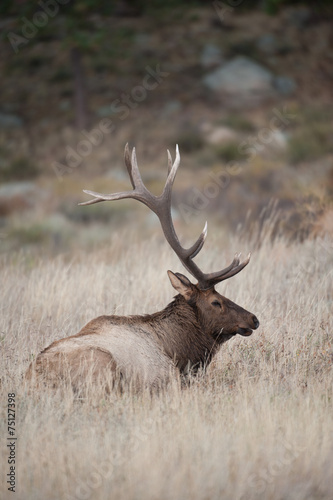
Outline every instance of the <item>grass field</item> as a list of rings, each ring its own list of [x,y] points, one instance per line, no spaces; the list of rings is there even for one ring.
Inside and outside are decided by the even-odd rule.
[[[166,274],[166,269],[182,272],[182,268],[165,243],[156,239],[139,243],[134,237],[115,235],[109,247],[55,258],[39,258],[30,254],[13,254],[1,260],[1,345],[1,499],[34,500],[86,499],[107,500],[178,500],[263,499],[304,500],[331,499],[333,492],[333,342],[332,338],[333,256],[333,241],[328,237],[291,244],[282,239],[270,243],[266,238],[254,253],[249,266],[237,276],[217,287],[220,292],[257,315],[262,325],[250,338],[236,337],[224,345],[205,375],[184,390],[172,385],[165,393],[151,396],[147,393],[104,396],[97,392],[88,399],[75,400],[69,391],[64,395],[46,392],[29,394],[21,378],[34,355],[54,340],[75,333],[89,320],[101,314],[131,314],[152,312],[164,307],[172,298],[173,292]],[[234,238],[222,241],[210,235],[198,260],[205,271],[218,269],[229,262],[235,252],[241,250],[245,253],[253,248],[253,242]],[[9,468],[8,459],[7,398],[15,392],[16,415],[15,468],[16,493],[8,492],[7,475]]]

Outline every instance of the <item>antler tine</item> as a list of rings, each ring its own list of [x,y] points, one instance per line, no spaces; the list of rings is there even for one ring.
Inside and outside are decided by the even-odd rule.
[[[251,257],[251,253],[249,253],[247,258],[240,264],[240,254],[235,254],[234,260],[228,267],[223,270],[219,272],[205,275],[207,282],[209,288],[220,282],[225,280],[239,273],[249,262]]]
[[[169,150],[167,150],[168,162],[168,176],[170,172],[172,167],[172,158]]]
[[[124,156],[125,164],[127,168],[130,179],[133,189],[135,189],[135,184],[132,173],[132,165],[129,147],[128,143],[126,143],[124,152]]]
[[[101,202],[106,201],[111,201],[128,198],[133,198],[136,196],[133,196],[134,191],[123,192],[111,194],[104,194],[88,190],[83,190],[83,192],[91,196],[92,196],[96,197],[94,199],[79,203],[78,205],[83,206],[90,205]]]
[[[133,147],[131,161],[131,174],[134,184],[133,188],[134,187],[136,188],[140,187],[144,187],[142,179],[139,170],[136,156],[136,152],[135,147]]]
[[[77,205],[82,206],[90,205],[95,204],[104,201],[104,199],[100,196],[101,194],[99,193],[87,190],[83,190],[83,192],[91,196],[94,196],[95,198],[91,200],[89,200],[85,202],[81,202]]]
[[[172,188],[177,172],[180,162],[180,157],[178,145],[176,145],[176,155],[174,163],[172,165],[172,159],[169,150],[167,151],[168,153],[168,175],[166,183],[163,191],[162,196],[169,197],[171,197],[171,192]]]
[[[204,227],[204,228],[198,239],[188,250],[188,257],[192,259],[199,253],[203,246],[206,238],[207,236],[207,220]]]

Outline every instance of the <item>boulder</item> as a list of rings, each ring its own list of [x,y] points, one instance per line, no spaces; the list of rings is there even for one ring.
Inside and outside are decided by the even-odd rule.
[[[297,89],[297,85],[295,81],[292,77],[282,76],[276,76],[274,79],[273,83],[275,88],[279,93],[280,94],[286,96],[293,94],[296,90]]]
[[[288,22],[293,25],[299,29],[303,29],[307,27],[311,22],[311,20],[313,17],[313,13],[312,13],[310,8],[306,6],[298,6],[296,7],[287,9],[286,13]]]
[[[49,195],[48,191],[42,189],[33,182],[27,181],[21,181],[17,182],[11,182],[5,183],[0,186],[0,216],[6,216],[16,211],[22,211],[36,207],[40,203],[46,201]]]
[[[206,140],[209,144],[213,144],[214,145],[227,143],[236,141],[238,139],[238,135],[231,129],[228,127],[218,126],[220,127],[213,128],[207,133]]]
[[[19,116],[12,114],[0,112],[0,129],[17,128],[22,127],[23,125],[23,121]]]
[[[268,55],[274,55],[280,52],[280,45],[279,41],[275,35],[268,33],[259,37],[256,43],[257,48],[262,52]]]
[[[166,102],[162,110],[161,115],[164,117],[168,117],[173,115],[176,114],[181,111],[182,105],[180,101],[176,99],[174,99]]]
[[[216,45],[208,43],[204,47],[201,54],[200,59],[201,66],[207,69],[210,68],[214,67],[221,64],[223,60],[223,58],[221,50]]]
[[[204,85],[210,90],[228,97],[231,102],[235,104],[239,103],[243,104],[247,102],[252,103],[275,94],[275,90],[273,85],[274,77],[270,71],[257,63],[246,57],[242,56],[238,56],[214,71],[206,75],[203,79]]]

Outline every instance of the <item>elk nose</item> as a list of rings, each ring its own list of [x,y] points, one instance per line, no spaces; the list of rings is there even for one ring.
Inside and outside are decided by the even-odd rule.
[[[254,316],[253,314],[252,319],[254,325],[254,329],[257,329],[258,328],[260,323],[259,322],[259,321],[255,315]]]

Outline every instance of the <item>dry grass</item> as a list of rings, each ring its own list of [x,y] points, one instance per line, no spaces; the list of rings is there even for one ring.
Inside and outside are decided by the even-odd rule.
[[[97,392],[88,400],[75,400],[69,391],[64,397],[52,393],[28,394],[20,379],[33,355],[53,340],[75,333],[90,319],[102,313],[128,314],[154,311],[165,306],[174,294],[166,275],[166,269],[181,270],[176,258],[156,240],[131,244],[120,236],[114,238],[110,248],[88,254],[82,253],[65,258],[39,260],[30,256],[11,255],[1,262],[1,389],[2,417],[6,415],[7,394],[15,391],[17,406],[17,491],[15,495],[7,491],[6,479],[8,450],[5,446],[7,431],[5,417],[1,419],[2,448],[1,453],[1,497],[28,500],[90,499],[99,500],[153,500],[274,499],[295,500],[332,498],[333,485],[332,330],[333,263],[332,240],[327,238],[290,245],[281,240],[271,245],[267,240],[254,254],[251,263],[241,274],[219,287],[219,291],[259,316],[261,327],[249,338],[237,337],[226,344],[206,374],[181,393],[177,387],[171,387],[163,394],[151,396],[147,394],[104,397]],[[207,270],[220,267],[239,249],[246,251],[254,247],[253,243],[233,240],[222,244],[217,235],[215,243],[208,239],[200,261]]]

